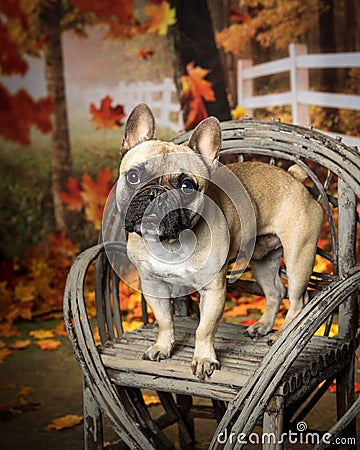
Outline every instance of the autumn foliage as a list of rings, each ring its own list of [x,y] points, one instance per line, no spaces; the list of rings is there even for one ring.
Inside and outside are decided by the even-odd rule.
[[[90,106],[91,121],[96,127],[96,129],[105,129],[103,128],[115,129],[121,125],[122,121],[125,117],[124,109],[122,105],[111,106],[112,102],[112,98],[110,96],[106,96],[101,100],[101,104],[98,109],[93,102]]]
[[[103,211],[106,201],[111,189],[113,176],[112,172],[109,167],[98,172],[95,180],[93,180],[89,174],[85,173],[80,184],[72,177],[67,181],[67,192],[61,193],[62,200],[66,203],[69,209],[78,212],[84,210],[86,219],[94,225],[95,229],[100,230],[103,216]]]
[[[180,80],[182,84],[182,106],[188,107],[189,111],[184,127],[187,130],[194,128],[202,120],[208,116],[204,101],[215,101],[215,95],[211,83],[207,80],[205,78],[209,71],[201,67],[194,65],[194,61],[186,65],[187,75],[182,76]]]

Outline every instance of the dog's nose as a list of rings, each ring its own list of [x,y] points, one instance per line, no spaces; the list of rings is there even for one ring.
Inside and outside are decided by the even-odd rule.
[[[163,187],[162,186],[154,185],[155,186],[150,186],[147,188],[148,192],[148,195],[151,202],[150,208],[155,209],[159,208],[163,208],[166,204],[166,199],[167,195],[166,194],[167,190]]]

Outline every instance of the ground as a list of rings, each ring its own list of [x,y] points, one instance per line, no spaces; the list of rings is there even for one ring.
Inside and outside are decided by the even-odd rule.
[[[66,337],[60,337],[62,344],[56,351],[47,351],[41,350],[33,343],[25,349],[15,351],[5,359],[0,368],[0,450],[23,450],[27,449],[42,450],[83,450],[83,429],[81,425],[59,431],[46,429],[54,418],[65,416],[69,414],[82,415],[82,384],[81,373],[73,355],[70,345]],[[324,430],[328,429],[336,414],[335,393],[328,392],[315,410],[305,419],[311,426]],[[203,420],[196,421],[197,435],[196,449],[201,450],[207,448],[212,433],[216,426],[215,421]],[[59,322],[49,321],[44,323],[24,323],[19,326],[22,339],[29,339],[29,331],[41,328],[54,329]],[[6,405],[12,402],[21,389],[28,386],[33,389],[18,400],[18,408],[10,409]],[[168,432],[169,436],[174,442],[177,438],[177,427],[173,425]],[[158,406],[154,406],[150,408],[154,416],[159,415],[162,409]],[[293,450],[310,447],[303,445],[299,447],[294,445],[285,447]],[[254,449],[260,448],[256,446],[249,446]],[[359,373],[356,374],[359,382]]]

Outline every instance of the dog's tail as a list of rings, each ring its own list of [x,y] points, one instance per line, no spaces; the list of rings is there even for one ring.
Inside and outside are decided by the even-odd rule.
[[[295,164],[291,166],[290,166],[287,171],[296,179],[301,182],[304,182],[306,179],[308,175],[306,173],[299,165]]]

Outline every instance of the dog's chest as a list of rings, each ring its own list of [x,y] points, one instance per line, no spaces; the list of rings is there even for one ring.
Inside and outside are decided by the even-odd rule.
[[[181,246],[173,245],[163,246],[160,242],[154,243],[150,242],[144,243],[144,240],[136,240],[135,245],[128,245],[128,255],[130,259],[137,267],[141,271],[159,278],[171,284],[187,285],[191,285],[193,277],[198,273],[198,265],[194,253],[194,248],[189,244],[183,242]]]

